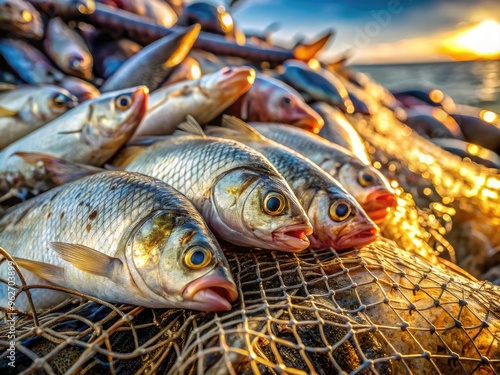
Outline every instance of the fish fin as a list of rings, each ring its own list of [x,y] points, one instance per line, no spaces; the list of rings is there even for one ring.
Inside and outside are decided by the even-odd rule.
[[[19,156],[27,163],[31,165],[36,165],[41,162],[50,177],[55,184],[60,185],[77,180],[86,176],[92,175],[103,171],[103,169],[91,166],[69,162],[51,155],[42,153],[22,152],[16,152],[15,155]]]
[[[176,66],[183,61],[190,51],[192,47],[196,41],[200,33],[201,29],[201,25],[197,23],[187,29],[187,31],[181,39],[179,43],[179,47],[174,51],[165,63],[165,66],[170,67]]]
[[[186,122],[184,122],[178,125],[178,129],[179,129],[193,135],[198,135],[203,137],[206,138],[206,135],[203,130],[200,124],[190,115],[189,114],[186,118]]]
[[[260,141],[265,140],[265,137],[261,135],[258,131],[254,129],[242,120],[234,116],[223,115],[221,125],[224,128],[228,128],[236,131],[245,135],[246,140],[253,140]]]
[[[326,65],[331,71],[335,71],[342,67],[346,65],[347,61],[353,56],[353,52],[351,49],[347,49],[349,50],[344,51],[337,59],[329,62],[325,62],[324,65]]]
[[[18,112],[13,111],[6,108],[0,106],[0,117],[14,117],[18,115]]]
[[[328,32],[328,33],[317,40],[309,44],[303,44],[301,43],[294,48],[293,53],[295,59],[303,61],[308,61],[316,56],[323,48],[334,34],[333,30]]]
[[[48,263],[25,259],[23,258],[19,258],[13,257],[17,265],[38,276],[42,278],[55,284],[64,285],[64,269],[61,267],[53,265]]]
[[[121,260],[117,258],[111,257],[87,246],[78,244],[72,244],[60,242],[51,242],[50,247],[64,260],[70,263],[75,267],[82,271],[108,278],[116,282],[119,277],[123,264]]]

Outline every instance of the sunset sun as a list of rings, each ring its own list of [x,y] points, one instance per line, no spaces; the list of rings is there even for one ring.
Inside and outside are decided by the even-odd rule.
[[[460,32],[455,36],[450,38],[443,47],[443,52],[458,60],[475,59],[491,59],[500,58],[500,25],[497,21],[491,20],[487,20],[473,27]]]

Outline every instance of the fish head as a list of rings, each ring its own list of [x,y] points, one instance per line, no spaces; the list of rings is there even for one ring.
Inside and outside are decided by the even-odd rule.
[[[102,95],[87,102],[87,120],[82,133],[87,143],[95,143],[106,145],[114,142],[122,144],[129,139],[139,124],[146,113],[148,100],[149,90],[145,85],[132,88],[110,92]]]
[[[238,245],[294,252],[304,250],[310,244],[306,236],[312,233],[312,227],[304,211],[287,184],[281,177],[255,170],[241,168],[232,171],[219,179],[212,192],[212,205],[216,210],[217,217],[212,220],[215,225],[214,231],[225,234],[225,240]]]
[[[363,209],[367,214],[375,223],[379,224],[384,221],[391,208],[397,207],[397,200],[393,190],[385,177],[373,167],[365,165],[361,163],[346,163],[339,169],[337,177],[339,181],[346,189],[360,204]]]
[[[242,67],[225,67],[213,73],[201,76],[199,86],[202,93],[208,97],[219,97],[221,101],[226,101],[230,100],[234,101],[243,94],[251,87],[255,80],[256,74],[254,69],[249,67],[244,66]]]
[[[8,29],[29,39],[39,40],[43,37],[44,31],[44,26],[40,15],[32,5],[23,1],[11,0],[7,0],[0,3],[0,22]]]
[[[314,229],[314,233],[309,237],[312,248],[319,249],[330,247],[336,250],[340,250],[351,247],[358,246],[364,246],[376,240],[378,236],[378,227],[371,221],[355,199],[339,185],[338,190],[333,186],[327,189],[321,190],[314,190],[312,193],[313,196],[308,208],[308,215]]]
[[[92,79],[92,70],[93,60],[91,54],[85,54],[74,52],[68,56],[65,62],[67,70],[73,72],[73,74],[81,78],[88,80]]]
[[[66,90],[57,86],[49,85],[44,85],[39,88],[33,98],[31,109],[32,113],[38,118],[44,121],[48,122],[58,117],[69,110],[76,107],[78,104],[78,99]]]
[[[133,262],[133,266],[136,284],[146,296],[150,295],[154,299],[166,300],[171,305],[186,308],[207,311],[216,311],[229,310],[233,301],[237,298],[237,289],[228,269],[228,264],[216,240],[207,228],[200,215],[192,207],[187,214],[176,210],[162,210],[151,213],[138,227],[128,243],[129,249]]]
[[[265,108],[267,112],[266,121],[289,124],[307,130],[316,134],[320,131],[324,124],[323,118],[307,104],[299,93],[295,89],[276,79],[266,77],[268,84],[262,97],[266,97]]]

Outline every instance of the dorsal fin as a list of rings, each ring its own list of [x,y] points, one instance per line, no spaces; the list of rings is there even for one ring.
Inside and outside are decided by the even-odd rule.
[[[267,139],[256,130],[249,126],[248,124],[234,116],[223,115],[221,125],[222,127],[231,129],[239,132],[244,134],[246,139],[251,140],[260,141]]]
[[[189,114],[186,118],[186,122],[184,122],[178,125],[178,129],[179,129],[193,135],[198,135],[203,137],[206,138],[206,135],[203,130],[200,124],[190,115]]]
[[[330,31],[321,37],[317,40],[309,44],[303,44],[302,42],[297,45],[293,50],[294,58],[298,60],[304,61],[308,61],[316,56],[323,48],[334,34],[334,31]]]

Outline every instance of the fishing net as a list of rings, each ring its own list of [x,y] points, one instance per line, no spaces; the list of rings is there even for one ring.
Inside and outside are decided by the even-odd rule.
[[[496,268],[500,277],[500,186],[500,176],[489,169],[451,154],[416,134],[409,128],[397,120],[392,112],[381,107],[377,114],[370,117],[370,121],[358,116],[351,116],[352,123],[365,142],[374,166],[390,179],[399,197],[398,201],[400,205],[382,227],[384,234],[397,242],[399,246],[418,253],[432,261],[432,256],[428,256],[430,247],[438,254],[458,264],[477,277],[483,279]]]
[[[500,374],[500,288],[487,283],[473,281],[465,274],[458,274],[441,266],[432,266],[423,258],[397,248],[392,241],[382,239],[369,246],[343,254],[331,250],[317,251],[308,250],[295,254],[276,252],[226,250],[227,257],[239,291],[239,299],[231,311],[220,313],[205,313],[174,309],[167,310],[147,309],[125,305],[115,306],[96,300],[90,301],[73,298],[61,306],[37,315],[36,319],[18,314],[16,322],[16,368],[8,367],[10,322],[0,327],[1,373],[104,374],[166,373],[171,374],[317,374],[353,373],[358,374]]]

